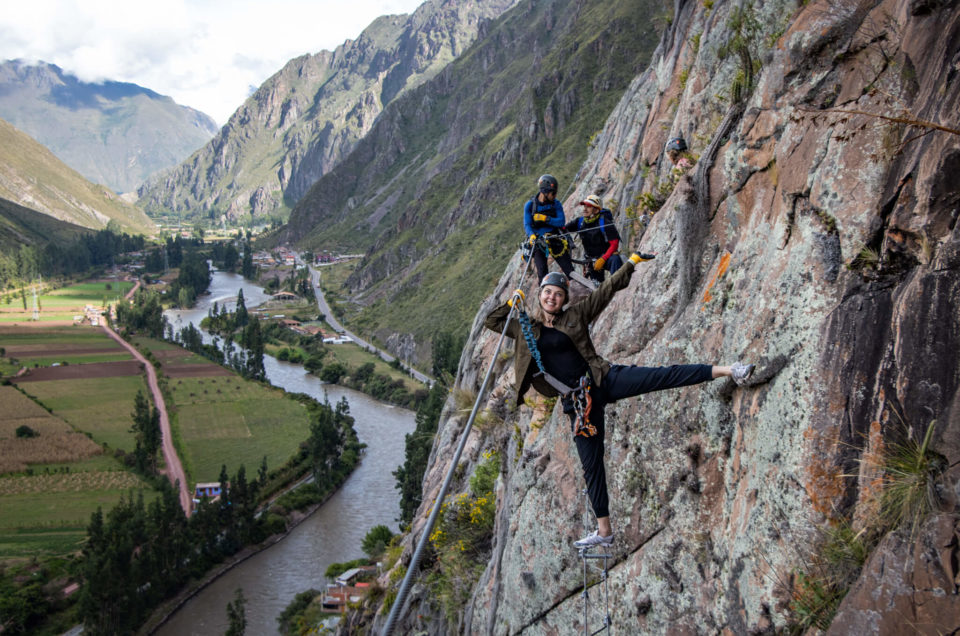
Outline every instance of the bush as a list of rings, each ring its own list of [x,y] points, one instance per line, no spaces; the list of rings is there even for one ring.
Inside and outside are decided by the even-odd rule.
[[[329,579],[335,579],[345,572],[351,569],[363,566],[368,564],[368,559],[361,558],[345,562],[333,563],[329,565],[325,572],[325,576]]]
[[[16,428],[15,434],[17,438],[34,438],[39,436],[39,433],[27,425],[22,425]]]
[[[393,533],[385,525],[377,525],[370,529],[362,541],[362,549],[371,559],[383,553],[386,547],[393,537]]]

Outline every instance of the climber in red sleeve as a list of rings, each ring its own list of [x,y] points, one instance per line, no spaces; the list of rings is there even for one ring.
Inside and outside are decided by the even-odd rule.
[[[610,545],[613,541],[604,464],[604,413],[606,405],[622,399],[654,391],[697,384],[723,377],[731,377],[739,386],[752,375],[754,365],[737,363],[731,366],[715,366],[703,364],[687,364],[659,367],[612,365],[597,354],[590,335],[590,324],[609,303],[617,292],[627,287],[636,265],[642,261],[652,259],[653,255],[632,254],[618,271],[584,299],[564,309],[569,293],[568,277],[559,272],[549,272],[541,281],[536,311],[531,319],[523,309],[523,291],[516,290],[510,300],[491,311],[485,319],[485,327],[497,332],[502,332],[518,341],[514,358],[515,379],[518,405],[530,386],[547,397],[561,397],[563,410],[569,417],[591,504],[597,518],[598,530],[574,543],[578,549]],[[509,320],[516,313],[518,320]]]
[[[605,271],[615,274],[623,263],[618,251],[621,240],[610,210],[603,208],[600,198],[596,195],[590,195],[581,202],[581,216],[568,223],[564,228],[565,232],[572,233],[579,237],[586,257],[592,262],[588,264],[586,274],[599,284],[605,279]]]

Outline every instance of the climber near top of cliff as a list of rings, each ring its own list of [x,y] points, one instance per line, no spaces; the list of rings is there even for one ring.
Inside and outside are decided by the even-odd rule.
[[[485,327],[495,331],[506,329],[506,334],[520,341],[514,359],[518,405],[531,384],[539,393],[549,397],[561,396],[563,410],[569,417],[591,504],[597,519],[598,529],[573,544],[580,549],[613,544],[613,533],[609,513],[604,462],[604,412],[606,405],[622,399],[654,391],[702,383],[721,377],[731,377],[738,384],[743,384],[753,372],[754,365],[737,363],[730,366],[687,364],[664,367],[644,367],[632,365],[612,365],[597,354],[589,332],[590,323],[602,312],[617,292],[627,287],[638,263],[655,256],[633,253],[620,269],[587,297],[565,309],[569,288],[567,277],[559,272],[551,272],[541,280],[535,317],[531,319],[522,311],[523,291],[516,290],[510,300],[491,311],[485,319]],[[519,303],[519,321],[508,322],[514,303]]]
[[[668,158],[676,169],[686,171],[694,165],[695,161],[688,149],[687,145],[683,137],[679,136],[670,139],[665,147],[665,151]]]
[[[602,207],[601,199],[596,195],[590,195],[581,202],[582,211],[579,217],[564,226],[566,232],[575,233],[580,239],[585,255],[594,262],[588,266],[587,276],[599,283],[605,279],[605,271],[615,274],[624,263],[617,251],[620,244],[620,235],[614,223],[611,211]]]
[[[537,270],[538,280],[542,280],[548,271],[547,252],[551,255],[567,276],[573,271],[568,242],[558,231],[565,225],[565,217],[562,204],[556,200],[558,185],[557,179],[551,175],[545,174],[538,179],[538,194],[525,203],[523,215],[523,222],[528,245],[532,252],[533,260]]]

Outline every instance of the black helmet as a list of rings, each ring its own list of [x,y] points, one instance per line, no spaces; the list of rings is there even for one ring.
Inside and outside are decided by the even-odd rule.
[[[569,295],[569,286],[567,278],[565,274],[561,272],[553,271],[546,274],[540,283],[540,289],[542,290],[544,286],[551,285],[562,288],[567,295]]]
[[[687,149],[687,145],[684,139],[678,136],[671,139],[667,142],[665,150],[668,151],[676,151],[681,152]]]
[[[538,181],[538,187],[540,192],[549,192],[556,193],[558,189],[558,182],[556,178],[549,174],[543,174]]]

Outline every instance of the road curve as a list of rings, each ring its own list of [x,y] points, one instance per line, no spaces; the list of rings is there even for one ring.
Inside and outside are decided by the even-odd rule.
[[[123,346],[139,361],[143,364],[147,373],[148,383],[154,402],[160,416],[160,423],[162,434],[162,447],[167,476],[173,485],[178,488],[180,501],[185,514],[189,515],[192,508],[191,496],[188,489],[184,470],[172,441],[172,437],[168,415],[155,368],[135,347],[122,338],[104,321],[102,326],[106,333]]]
[[[342,324],[338,322],[324,296],[320,284],[320,272],[312,266],[308,265],[315,294],[320,312],[325,315],[325,319],[335,331],[349,336],[356,343],[362,347],[377,354],[380,358],[389,363],[394,361],[395,357],[372,344],[367,342],[345,328]],[[435,380],[401,361],[401,367],[417,380],[431,386]]]

